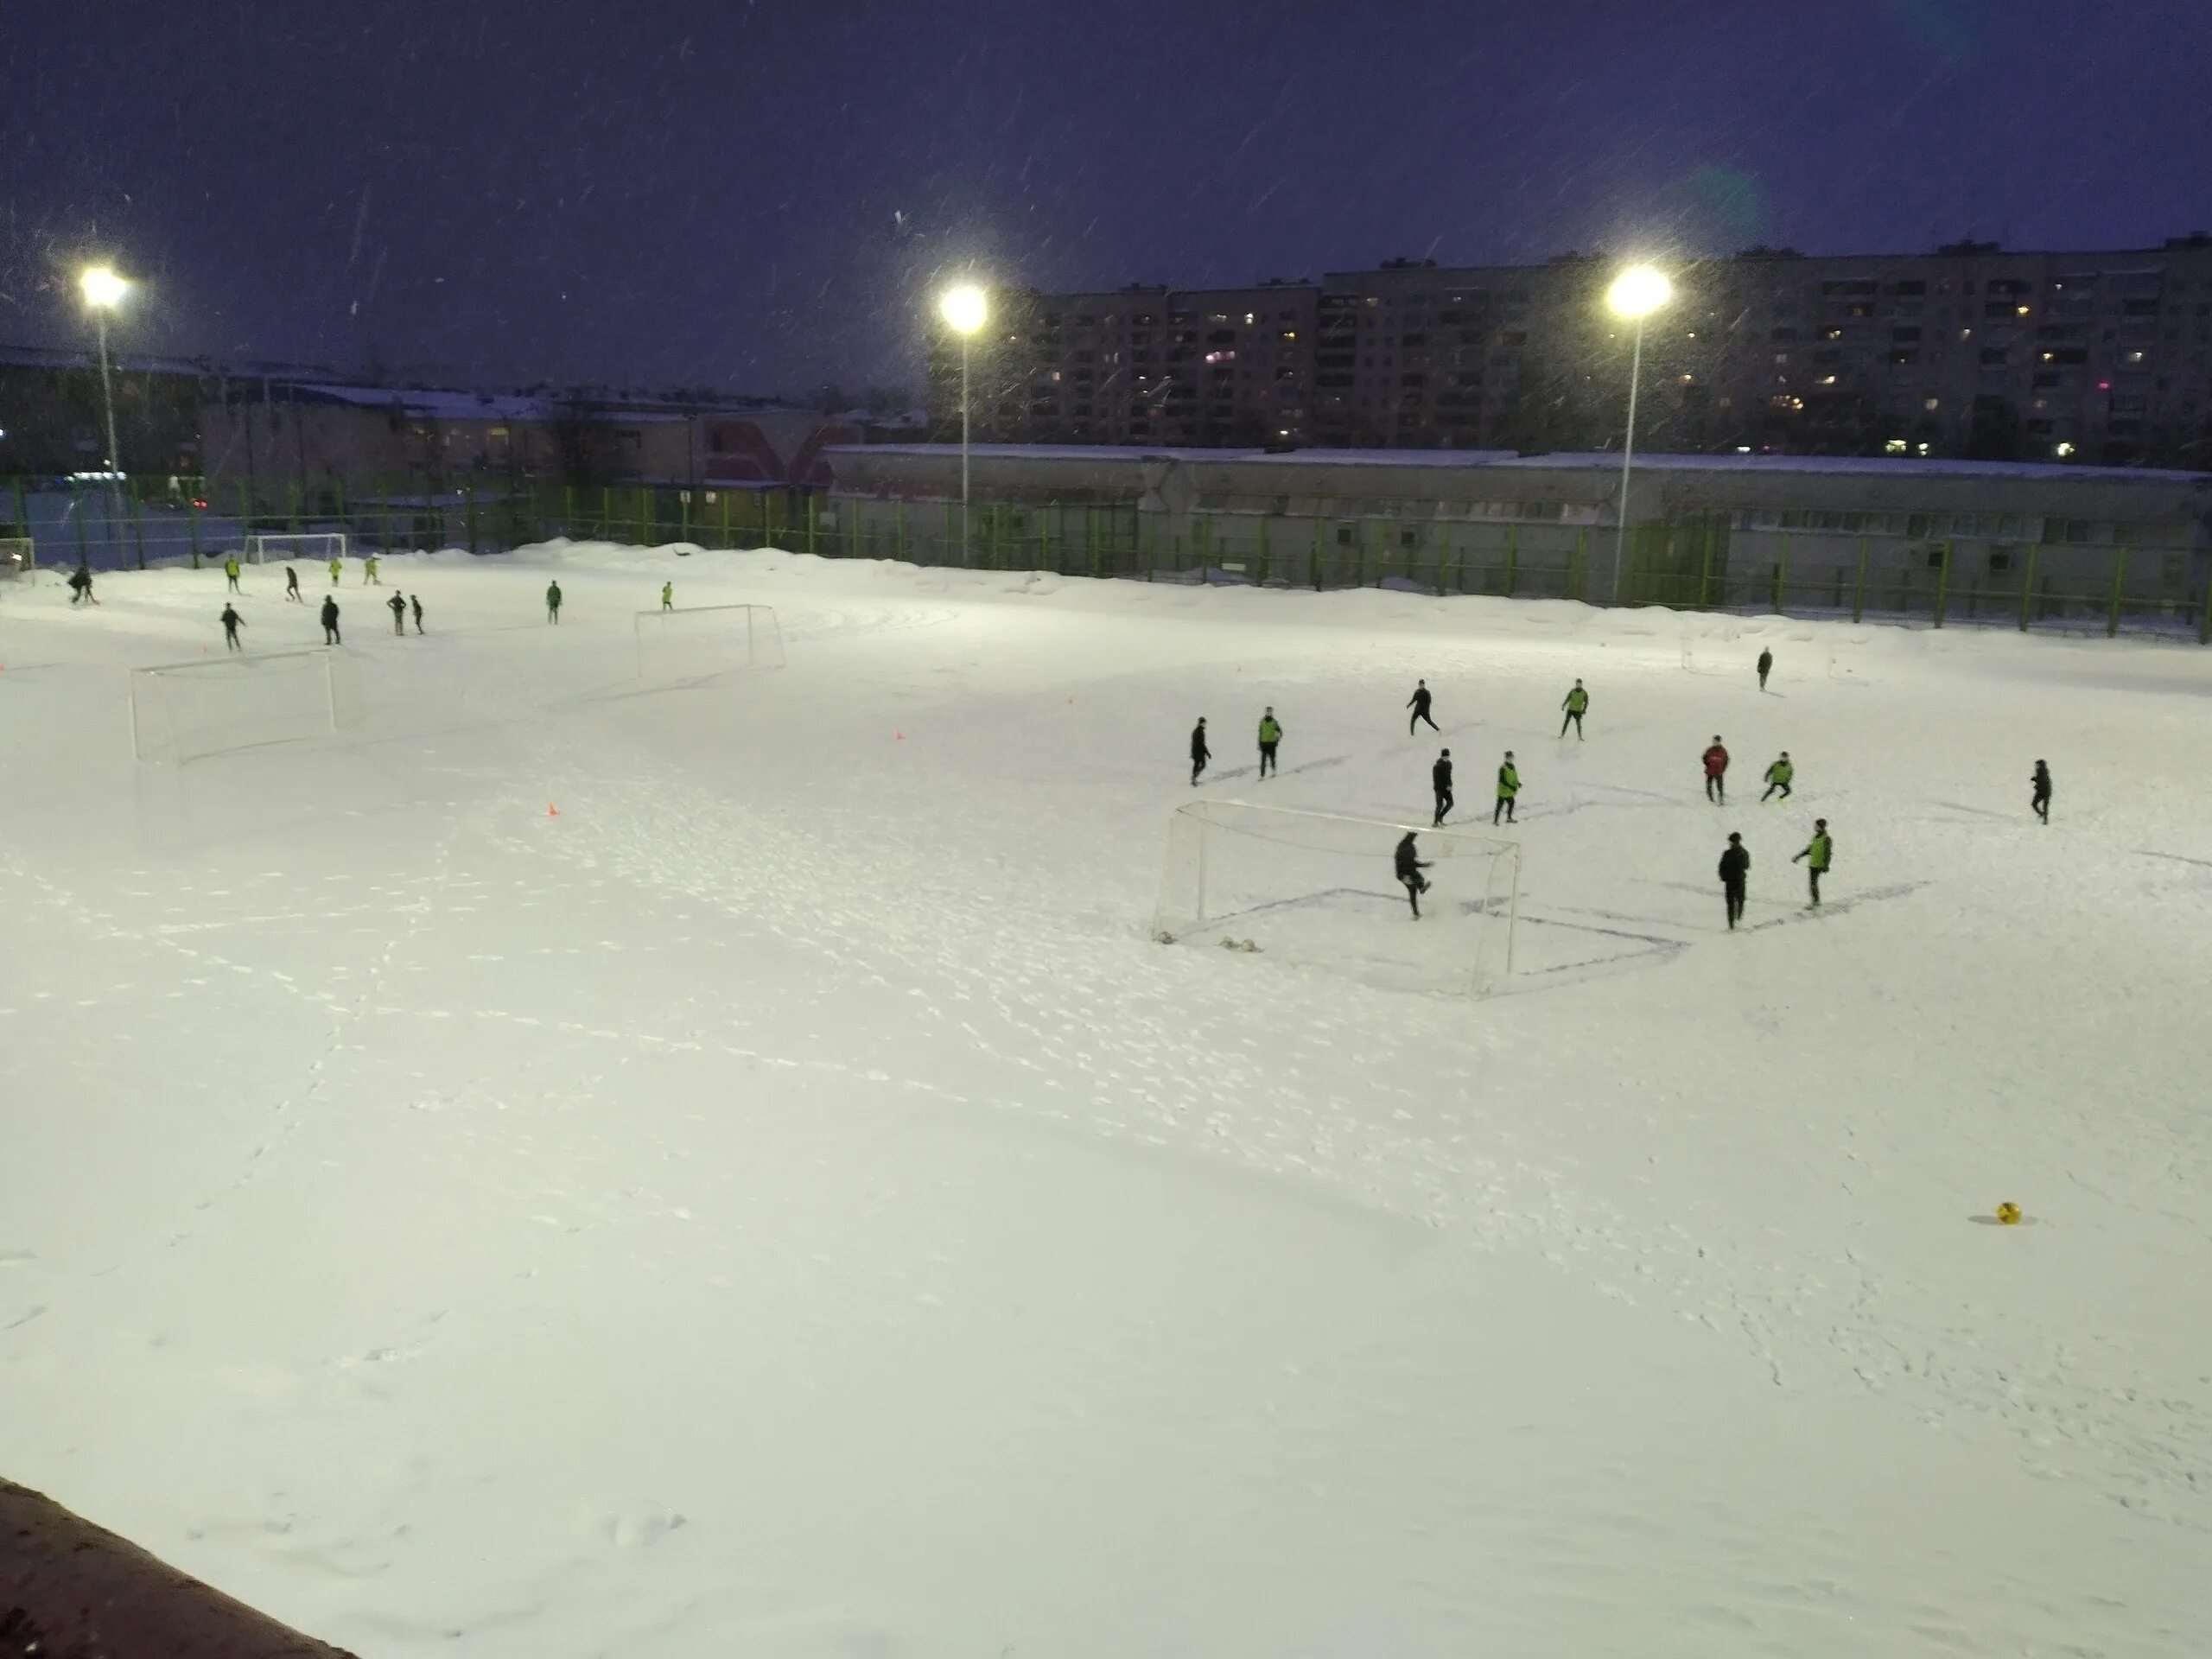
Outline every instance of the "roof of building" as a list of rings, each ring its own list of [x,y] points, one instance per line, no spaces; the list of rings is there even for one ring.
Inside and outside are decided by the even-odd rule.
[[[1304,448],[1290,450],[1119,446],[981,444],[969,450],[972,459],[1079,461],[1128,464],[1147,462],[1306,464],[1470,468],[1510,467],[1617,472],[1622,464],[1618,451],[1569,452],[1529,454],[1494,450],[1347,449]],[[1854,474],[1899,477],[1999,478],[2053,481],[2079,480],[2172,484],[2212,484],[2212,473],[2037,462],[2007,462],[1902,457],[1649,453],[1636,456],[1636,467],[1656,471],[1789,474]],[[962,453],[958,444],[826,445],[824,454],[957,461]]]

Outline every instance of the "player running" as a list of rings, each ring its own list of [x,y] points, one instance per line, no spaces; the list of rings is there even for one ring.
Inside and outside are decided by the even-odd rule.
[[[1412,736],[1419,723],[1425,721],[1431,726],[1432,730],[1440,730],[1431,715],[1432,695],[1426,685],[1425,680],[1420,680],[1407,706],[1413,711],[1408,725],[1408,734]]]
[[[1820,885],[1821,877],[1832,867],[1833,841],[1827,831],[1827,820],[1821,818],[1815,821],[1815,833],[1807,848],[1793,857],[1792,862],[1807,861],[1809,880],[1810,906],[1816,908],[1821,905]]]
[[[82,561],[67,582],[73,594],[70,603],[73,607],[83,603],[99,604],[92,593],[93,581],[86,563]]]
[[[662,612],[672,612],[672,581],[664,582],[660,594]]]
[[[1192,764],[1191,785],[1196,786],[1205,766],[1211,758],[1207,741],[1205,717],[1199,717],[1191,734],[1189,749]]]
[[[286,602],[303,603],[296,569],[289,564],[284,568],[287,584],[285,597]]]
[[[1583,717],[1589,705],[1589,696],[1579,677],[1561,705],[1565,714],[1559,735],[1563,739],[1570,723],[1574,728],[1579,741],[1583,736]]]
[[[550,582],[545,596],[548,624],[557,625],[562,601],[562,593],[556,580]]]
[[[409,601],[416,632],[419,637],[423,632],[423,608],[420,601],[419,593],[410,596]]]
[[[381,585],[378,556],[373,554],[365,556],[364,564],[365,574],[364,585]]]
[[[1421,872],[1431,866],[1417,858],[1414,831],[1408,830],[1395,848],[1395,862],[1396,879],[1406,887],[1414,919],[1420,919],[1419,896],[1431,886]]]
[[[1773,664],[1773,658],[1770,649],[1763,648],[1756,663],[1758,687],[1763,691],[1766,689],[1768,678]]]
[[[2031,785],[2031,808],[2043,823],[2048,826],[2052,789],[2051,775],[2045,761],[2040,758],[2035,762]]]
[[[1719,864],[1719,874],[1724,888],[1728,928],[1734,931],[1744,912],[1751,859],[1739,833],[1731,833]]]
[[[1795,768],[1787,751],[1783,751],[1764,775],[1767,788],[1761,798],[1762,805],[1778,791],[1782,799],[1786,801],[1790,796]]]
[[[1711,744],[1702,755],[1707,798],[1717,804],[1725,804],[1725,774],[1729,763],[1729,755],[1719,734],[1715,734]]]
[[[1443,749],[1432,768],[1432,780],[1435,800],[1433,826],[1440,826],[1454,804],[1453,785],[1453,766],[1450,748]]]
[[[1512,752],[1507,751],[1496,775],[1497,798],[1493,814],[1493,826],[1498,823],[1501,814],[1507,823],[1514,821],[1515,802],[1522,785]]]
[[[320,620],[325,633],[327,645],[337,645],[342,643],[340,632],[340,608],[334,596],[327,596],[321,607]]]
[[[219,617],[225,631],[226,650],[242,652],[242,645],[238,638],[238,629],[242,626],[243,619],[232,606],[226,603]]]
[[[1257,739],[1260,759],[1259,775],[1263,779],[1279,772],[1276,758],[1277,748],[1282,736],[1282,729],[1270,706],[1263,709],[1263,715],[1258,726]]]

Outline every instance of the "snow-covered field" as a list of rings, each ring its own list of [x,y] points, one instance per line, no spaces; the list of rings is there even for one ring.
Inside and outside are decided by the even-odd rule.
[[[80,614],[51,574],[0,594],[0,1468],[270,1611],[365,1655],[616,1656],[2202,1656],[2212,1623],[2212,652],[1494,603],[1100,584],[750,555],[554,548],[497,560],[387,559],[385,582],[425,597],[427,635],[394,639],[374,590],[341,594],[367,718],[346,737],[154,769],[130,759],[124,669],[220,652],[219,571],[112,575]],[[1192,720],[1211,717],[1223,795],[1425,823],[1434,739],[1408,740],[1402,705],[1420,674],[1460,762],[1459,818],[1488,823],[1491,770],[1510,747],[1522,771],[1522,976],[1481,1000],[1395,988],[1361,961],[1154,944],[1147,934]],[[789,666],[669,690],[639,689],[632,619],[672,577],[679,604],[773,604]],[[242,607],[255,651],[314,644],[313,614],[253,569]],[[1754,854],[1749,931],[1727,935],[1713,868],[1732,827]],[[1789,864],[1821,815],[1839,854],[1817,919]],[[1255,779],[1249,734],[1266,702],[1287,727],[1280,779]],[[1739,804],[1706,804],[1696,757],[1723,734]],[[1799,763],[1796,799],[1760,808],[1755,778],[1781,747]],[[1593,693],[1586,743],[1553,735],[1574,677]],[[1382,905],[1363,951],[1383,963],[1411,920]],[[2035,758],[2057,774],[2053,823],[2027,813]],[[538,601],[551,572],[569,595],[557,631]]]

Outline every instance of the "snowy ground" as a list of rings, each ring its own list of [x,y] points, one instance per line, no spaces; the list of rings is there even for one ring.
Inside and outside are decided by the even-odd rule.
[[[130,758],[124,668],[219,652],[219,572],[112,575],[80,614],[50,575],[0,592],[0,1467],[271,1612],[368,1656],[1885,1655],[2200,1656],[2212,1611],[2212,1361],[2203,995],[2212,978],[2212,654],[2164,646],[1595,613],[1573,607],[1094,584],[757,556],[580,549],[386,561],[387,582],[424,595],[429,635],[393,639],[370,592],[342,594],[368,721],[347,738],[149,769]],[[1524,976],[1483,1001],[1388,988],[1363,972],[1147,938],[1192,718],[1211,717],[1226,796],[1425,818],[1432,741],[1408,741],[1401,707],[1416,673],[1430,680],[1472,819],[1503,747],[1521,762]],[[680,602],[775,605],[789,667],[669,691],[638,689],[631,617],[672,576]],[[256,569],[242,607],[256,650],[313,643],[313,619]],[[1726,936],[1712,870],[1730,827],[1754,852],[1750,931]],[[1794,853],[1821,814],[1840,845],[1825,914],[1805,918]],[[1738,806],[1704,803],[1696,755],[1715,731],[1734,751]],[[1279,781],[1252,778],[1248,732],[1268,702],[1288,728]],[[1800,763],[1797,799],[1760,809],[1753,778],[1782,747]],[[1578,674],[1594,695],[1586,743],[1556,741],[1557,703]],[[2058,777],[2053,826],[2028,817],[2026,773],[2042,754]],[[550,570],[569,597],[557,632],[537,601]],[[1780,659],[1770,695],[1749,672],[1760,642]]]

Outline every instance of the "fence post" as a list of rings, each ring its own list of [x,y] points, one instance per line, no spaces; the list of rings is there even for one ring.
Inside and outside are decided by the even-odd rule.
[[[1700,568],[1699,575],[1695,608],[1700,612],[1708,610],[1714,537],[1709,529],[1702,539],[1700,550]]]
[[[2031,621],[2031,598],[2039,546],[2031,544],[2027,550],[2021,584],[2019,600],[2018,630],[2024,632],[2029,631]]]
[[[1933,626],[1941,630],[1945,620],[1953,550],[1953,544],[1947,541],[1940,544],[1940,560],[1933,608]]]
[[[142,504],[136,478],[126,480],[130,494],[133,533],[137,569],[143,570],[147,568],[143,535]]]
[[[1367,520],[1363,518],[1353,520],[1354,536],[1354,588],[1365,587],[1366,560],[1365,526]]]
[[[691,490],[686,488],[678,490],[679,505],[679,540],[687,543],[690,542]]]
[[[2212,576],[2209,576],[2206,586],[2206,591],[2200,618],[2198,638],[2200,645],[2212,644]]]
[[[1322,588],[1322,566],[1323,526],[1322,520],[1317,516],[1313,522],[1313,532],[1310,563],[1311,586],[1318,593]]]
[[[302,522],[300,512],[301,490],[299,480],[296,477],[286,483],[288,529],[296,535],[300,532]]]
[[[1270,563],[1270,553],[1267,517],[1263,515],[1257,518],[1258,540],[1256,585],[1264,587],[1268,584]]]
[[[1774,614],[1784,614],[1783,600],[1787,570],[1792,539],[1785,531],[1779,537],[1778,556],[1774,569],[1771,601]]]
[[[903,496],[894,498],[894,556],[898,562],[906,562],[907,537],[905,501]]]
[[[1504,540],[1505,556],[1503,595],[1510,599],[1516,595],[1517,582],[1518,550],[1518,524],[1510,524],[1505,527]]]
[[[2115,637],[2119,627],[2125,578],[2129,551],[2123,544],[2115,550],[2113,584],[2107,618],[2107,638]]]
[[[1870,552],[1870,538],[1863,536],[1859,538],[1857,569],[1853,602],[1852,620],[1855,625],[1863,622],[1866,588]]]
[[[807,496],[806,551],[811,556],[818,554],[819,496],[810,491]]]
[[[1585,528],[1577,531],[1570,558],[1569,582],[1569,597],[1578,601],[1583,601],[1588,546],[1588,531]]]
[[[473,480],[464,486],[464,519],[468,550],[473,556],[477,552],[478,523],[476,495]]]
[[[193,504],[199,498],[196,493],[188,496],[187,504],[188,524],[191,550],[192,568],[196,570],[201,569],[201,557],[200,540],[198,507]]]
[[[849,499],[850,521],[848,533],[849,556],[856,560],[861,556],[861,532],[860,523],[861,498],[855,496]]]
[[[74,525],[79,556],[80,565],[89,565],[89,556],[86,515],[81,510],[84,504],[84,496],[80,488],[73,489],[73,510],[68,514]]]

